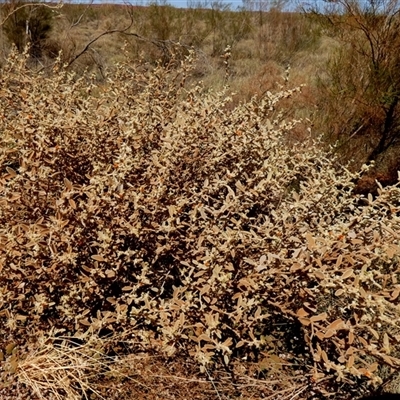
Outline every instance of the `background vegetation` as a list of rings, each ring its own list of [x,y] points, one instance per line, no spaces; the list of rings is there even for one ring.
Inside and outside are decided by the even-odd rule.
[[[2,8],[0,126],[0,391],[2,398],[61,399],[199,398],[348,399],[376,390],[399,392],[398,371],[400,363],[399,240],[400,190],[397,181],[398,160],[397,13],[396,3],[387,3],[387,9],[365,9],[344,1],[332,9],[285,13],[278,8],[254,10],[248,7],[234,12],[219,2],[206,9],[195,7],[184,10],[154,3],[148,7],[8,3]]]

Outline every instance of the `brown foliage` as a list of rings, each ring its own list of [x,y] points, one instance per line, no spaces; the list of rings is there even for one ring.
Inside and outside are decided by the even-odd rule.
[[[97,87],[92,76],[77,77],[56,64],[52,76],[38,75],[26,68],[26,59],[13,53],[1,74],[0,127],[0,344],[4,380],[22,376],[32,350],[43,345],[38,338],[49,335],[84,338],[122,335],[130,352],[140,351],[196,360],[204,373],[213,368],[226,368],[233,378],[246,376],[246,367],[255,366],[259,380],[271,390],[295,381],[307,388],[328,392],[344,382],[350,387],[360,381],[380,383],[380,363],[396,369],[400,364],[399,333],[399,187],[382,188],[377,198],[368,197],[362,206],[352,192],[354,175],[338,164],[332,155],[321,152],[315,143],[300,143],[296,151],[285,146],[285,137],[297,123],[283,119],[277,102],[296,93],[296,88],[254,99],[229,110],[229,94],[205,92],[200,85],[186,88],[185,81],[191,72],[192,54],[177,70],[127,61],[107,76],[107,86]],[[282,392],[292,396],[294,389]]]

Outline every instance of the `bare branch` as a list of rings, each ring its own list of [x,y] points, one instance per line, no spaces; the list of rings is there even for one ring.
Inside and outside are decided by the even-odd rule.
[[[124,33],[129,30],[132,26],[134,21],[133,22],[133,17],[131,13],[129,13],[130,17],[130,22],[128,26],[124,28],[120,29],[113,29],[107,30],[98,35],[86,44],[84,48],[76,55],[72,58],[67,65],[67,68],[71,66],[74,62],[90,49],[90,47],[102,37],[108,35],[116,33]]]
[[[74,28],[75,27],[80,24],[81,21],[83,17],[88,10],[93,4],[93,0],[91,0],[85,8],[81,15],[79,17],[76,21],[71,23],[70,29]]]

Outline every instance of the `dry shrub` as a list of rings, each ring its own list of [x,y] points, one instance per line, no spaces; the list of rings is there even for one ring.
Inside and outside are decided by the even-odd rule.
[[[325,76],[321,76],[319,97],[320,109],[325,118],[326,133],[341,142],[341,151],[344,159],[351,155],[358,169],[363,163],[373,161],[380,164],[378,170],[371,174],[373,179],[379,179],[379,174],[382,170],[388,181],[397,181],[397,171],[392,172],[391,166],[381,161],[399,146],[399,110],[400,76],[398,67],[400,43],[398,37],[400,22],[398,1],[382,1],[378,8],[374,1],[340,1],[322,6],[323,12],[315,8],[311,11],[327,33],[337,40],[337,49],[331,53],[330,59],[325,68]],[[359,192],[365,184],[361,182]]]
[[[293,62],[296,58],[297,54],[302,51],[314,52],[321,36],[321,30],[319,26],[305,14],[298,12],[282,12],[278,10],[271,10],[268,12],[254,14],[254,24],[258,24],[258,28],[254,36],[254,40],[257,44],[260,59],[265,61],[272,60],[282,65]]]
[[[97,87],[90,75],[78,77],[56,65],[52,75],[34,74],[26,67],[26,57],[12,53],[1,73],[0,172],[0,330],[3,370],[11,361],[10,347],[34,348],[38,335],[55,329],[64,336],[82,335],[90,329],[100,337],[128,330],[144,351],[162,352],[166,357],[187,357],[198,361],[204,372],[220,365],[236,377],[245,376],[256,365],[257,377],[272,389],[300,375],[306,388],[336,391],[339,384],[354,387],[362,380],[378,384],[381,364],[397,370],[400,364],[399,237],[400,192],[397,185],[380,189],[377,198],[352,195],[354,176],[314,143],[299,143],[296,151],[284,145],[286,136],[297,122],[284,120],[278,102],[295,94],[297,89],[257,97],[230,110],[228,93],[205,92],[200,85],[186,88],[184,83],[191,70],[192,55],[176,70],[128,61],[109,73],[107,86]]]

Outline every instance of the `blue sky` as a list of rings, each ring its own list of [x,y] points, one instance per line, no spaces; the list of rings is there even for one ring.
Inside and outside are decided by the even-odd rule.
[[[177,7],[187,7],[187,0],[170,0],[169,3],[174,6]],[[222,3],[232,4],[232,8],[236,8],[238,6],[242,6],[243,4],[241,0],[235,0],[231,2],[229,1],[225,1]]]
[[[172,5],[176,7],[187,7],[187,0],[168,0],[167,2]],[[242,6],[243,4],[241,0],[236,0],[232,1],[224,1],[221,3],[232,4],[232,8],[236,8],[238,6]]]
[[[175,7],[181,7],[186,8],[188,3],[188,0],[163,0],[159,3],[163,3],[165,1]],[[243,4],[242,0],[237,0],[227,1],[221,1],[221,3],[227,4],[231,4],[231,9],[235,9],[244,5]],[[100,0],[95,0],[96,5],[97,4],[106,3],[124,4],[124,0],[108,0],[104,1]],[[147,0],[127,0],[128,3],[135,4],[146,5],[150,2]],[[90,1],[86,0],[88,1],[83,0],[78,0],[77,3],[86,3]],[[199,0],[203,3],[204,3],[205,0]],[[194,1],[197,2],[196,0]]]
[[[146,5],[152,2],[157,2],[160,4],[166,3],[171,5],[175,7],[181,7],[185,8],[188,6],[188,2],[194,4],[199,4],[197,3],[205,4],[209,4],[214,1],[224,4],[229,4],[232,10],[236,9],[243,6],[243,0],[124,0],[94,0],[93,2],[97,4],[106,3],[124,4],[125,1],[131,4]],[[262,3],[266,5],[277,0],[250,0],[257,4]],[[81,3],[86,3],[91,0],[72,0],[72,2]],[[292,3],[297,0],[285,0]]]
[[[193,5],[191,7],[198,7],[198,4],[206,5],[210,6],[211,3],[216,2],[222,4],[230,5],[230,10],[235,10],[244,6],[245,1],[249,7],[254,10],[259,10],[260,4],[264,11],[266,11],[275,3],[280,3],[282,4],[287,3],[283,10],[289,11],[298,9],[299,4],[321,4],[328,0],[63,0],[65,1],[69,1],[73,3],[85,3],[92,2],[96,4],[106,3],[123,4],[128,3],[134,5],[140,5],[145,6],[151,3],[165,4],[169,4],[175,7],[185,8],[188,7],[188,3]]]

